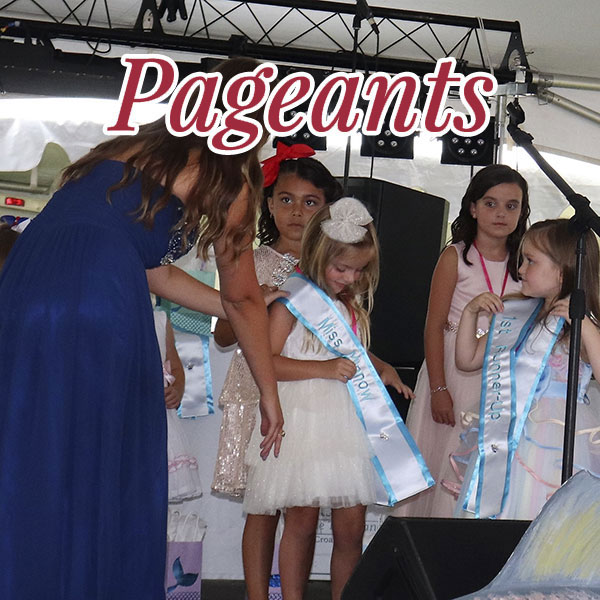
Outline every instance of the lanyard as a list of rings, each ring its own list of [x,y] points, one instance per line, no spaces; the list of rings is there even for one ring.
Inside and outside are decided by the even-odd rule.
[[[477,247],[474,240],[473,245],[478,253],[488,289],[490,293],[494,293],[488,271],[486,267],[485,260],[483,256]],[[509,273],[508,264],[507,261],[501,292],[499,295],[501,298],[504,294],[505,290]]]

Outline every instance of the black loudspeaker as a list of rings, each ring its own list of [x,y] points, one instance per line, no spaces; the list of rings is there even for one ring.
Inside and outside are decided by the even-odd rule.
[[[423,337],[431,277],[446,237],[448,204],[443,198],[428,194],[382,180],[357,177],[349,177],[346,195],[355,197],[364,202],[373,217],[378,234],[381,251],[380,283],[375,296],[373,312],[371,316],[371,349],[377,356],[396,367],[419,367],[424,358]]]
[[[370,543],[343,591],[342,600],[450,600],[479,590],[489,584],[502,568],[530,524],[529,521],[388,517]]]

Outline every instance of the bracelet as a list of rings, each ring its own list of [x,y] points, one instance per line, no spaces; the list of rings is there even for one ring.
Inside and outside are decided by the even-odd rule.
[[[446,385],[442,385],[430,390],[430,394],[432,395],[438,392],[443,391],[447,391],[447,389],[448,389]]]

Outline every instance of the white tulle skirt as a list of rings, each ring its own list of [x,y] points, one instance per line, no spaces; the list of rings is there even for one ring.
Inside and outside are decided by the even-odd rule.
[[[345,384],[334,380],[311,379],[299,381],[281,382],[277,385],[285,421],[285,434],[278,459],[270,454],[266,461],[261,460],[259,446],[262,439],[259,428],[255,427],[246,456],[249,469],[247,486],[244,499],[244,512],[252,514],[274,514],[277,510],[295,506],[313,506],[338,508],[374,503],[374,473],[368,441]]]
[[[168,492],[169,502],[179,502],[197,497],[202,494],[197,460],[189,450],[190,446],[182,423],[175,409],[166,410],[167,414],[168,438]]]

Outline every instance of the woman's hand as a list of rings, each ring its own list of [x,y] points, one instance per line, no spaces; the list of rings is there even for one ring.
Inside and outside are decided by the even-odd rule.
[[[441,390],[431,394],[431,412],[433,420],[437,423],[449,425],[453,427],[455,426],[455,420],[453,408],[453,401],[448,390]]]
[[[260,445],[260,456],[265,461],[272,447],[275,458],[279,455],[280,447],[285,434],[283,427],[284,421],[278,397],[269,397],[263,394],[261,396],[259,405],[261,417],[260,431],[263,439]]]
[[[464,311],[476,314],[483,312],[497,314],[495,313],[503,312],[504,308],[501,298],[495,294],[488,292],[484,292],[471,300],[465,307]]]

